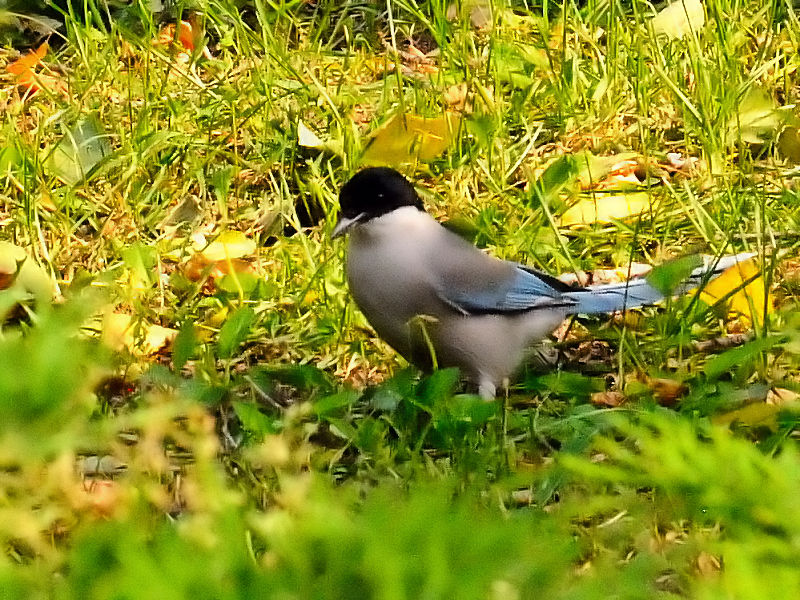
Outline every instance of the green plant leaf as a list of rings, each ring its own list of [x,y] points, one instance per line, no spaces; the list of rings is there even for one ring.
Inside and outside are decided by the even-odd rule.
[[[313,407],[314,413],[321,417],[329,416],[332,413],[338,412],[342,408],[351,406],[360,396],[359,392],[352,390],[343,390],[339,392],[322,398],[314,402]]]
[[[147,245],[141,242],[136,242],[122,251],[122,256],[126,265],[131,271],[135,285],[143,287],[148,287],[154,284],[156,275],[155,268],[158,263],[158,251],[152,246]]]
[[[664,263],[655,267],[646,277],[648,283],[657,289],[666,297],[672,296],[674,292],[680,285],[691,273],[695,269],[701,266],[703,263],[702,257],[698,255],[688,255]]]
[[[417,388],[417,394],[420,404],[429,408],[443,402],[452,396],[459,382],[459,370],[455,368],[439,369],[421,381]]]
[[[173,342],[172,351],[172,359],[174,370],[179,372],[195,352],[197,347],[198,342],[195,327],[192,321],[188,320],[183,323]]]
[[[298,364],[283,366],[259,366],[251,372],[251,377],[266,389],[272,384],[277,383],[288,385],[304,393],[308,393],[318,390],[324,394],[332,392],[334,388],[327,374],[315,366],[308,364]]]
[[[774,337],[759,338],[748,343],[740,347],[729,350],[714,357],[706,363],[704,373],[708,379],[716,379],[735,368],[743,365],[749,362],[762,352],[774,346],[780,342],[780,337]]]
[[[68,185],[74,186],[84,180],[98,163],[105,157],[111,154],[111,146],[106,132],[99,120],[92,116],[79,121],[73,127],[69,129],[57,144],[49,158],[48,163],[51,172]]]
[[[228,317],[220,330],[217,345],[217,350],[219,358],[230,358],[247,337],[255,320],[255,311],[249,307],[243,307],[238,309]]]
[[[262,436],[278,433],[281,429],[280,421],[273,419],[261,412],[255,404],[247,402],[237,402],[232,403],[233,408],[243,427],[250,432]]]

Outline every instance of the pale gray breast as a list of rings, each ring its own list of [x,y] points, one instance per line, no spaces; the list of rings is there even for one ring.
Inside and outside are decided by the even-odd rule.
[[[420,299],[428,295],[424,293],[425,282],[419,275],[418,269],[408,267],[420,261],[420,249],[406,236],[393,236],[387,239],[378,239],[369,228],[360,228],[350,234],[346,267],[350,291],[357,304],[377,333],[399,352],[408,358],[410,351],[406,323],[422,309]]]

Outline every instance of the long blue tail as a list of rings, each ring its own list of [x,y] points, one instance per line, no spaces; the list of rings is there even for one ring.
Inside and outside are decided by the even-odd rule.
[[[591,314],[608,313],[655,304],[664,298],[663,293],[651,285],[645,277],[636,277],[624,282],[591,286],[583,290],[565,293],[564,296],[577,302],[569,311],[574,314]],[[684,294],[713,279],[729,268],[754,256],[754,253],[742,253],[718,258],[708,257],[706,264],[695,269],[674,291],[674,295]]]

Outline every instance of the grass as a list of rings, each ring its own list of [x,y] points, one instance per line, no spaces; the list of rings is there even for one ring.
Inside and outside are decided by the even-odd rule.
[[[3,68],[0,239],[21,246],[41,269],[0,292],[4,321],[0,335],[0,596],[13,598],[350,597],[515,598],[794,597],[800,578],[793,500],[798,494],[798,321],[793,311],[797,298],[797,16],[789,2],[707,1],[705,24],[672,41],[655,33],[651,8],[644,2],[492,3],[238,2],[204,0],[175,6],[159,18],[136,2],[109,19],[75,12],[37,72],[61,80],[32,96]],[[657,263],[687,253],[753,252],[771,295],[747,319],[689,297],[621,318],[574,322],[562,344],[567,368],[523,374],[508,396],[490,404],[460,392],[458,374],[446,369],[422,378],[378,340],[349,298],[343,276],[344,245],[329,240],[339,186],[359,168],[371,134],[398,112],[436,117],[448,110],[464,114],[446,153],[402,167],[418,185],[430,213],[458,227],[489,252],[554,273]],[[577,183],[593,158],[635,152],[648,211],[608,221],[566,227],[561,220],[570,206],[621,194],[630,181],[607,190]],[[186,51],[160,31],[179,16],[191,19],[211,52]],[[225,233],[244,256],[211,261],[203,247]],[[155,340],[153,324],[179,332],[167,349]],[[41,291],[42,274],[64,297],[53,306]],[[697,162],[670,174],[668,152]],[[320,144],[298,144],[301,123],[320,137]],[[131,316],[128,334],[113,325],[112,312]],[[606,408],[607,391],[624,393],[624,405]],[[8,47],[0,55],[6,66],[18,55]]]

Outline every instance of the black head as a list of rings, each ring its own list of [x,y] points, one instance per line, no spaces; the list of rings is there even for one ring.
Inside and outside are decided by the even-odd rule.
[[[401,207],[412,206],[424,212],[424,207],[412,184],[402,175],[393,169],[385,167],[365,168],[356,174],[342,187],[339,197],[340,207],[339,220],[331,236],[336,237],[344,234],[353,226],[381,216]]]

